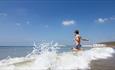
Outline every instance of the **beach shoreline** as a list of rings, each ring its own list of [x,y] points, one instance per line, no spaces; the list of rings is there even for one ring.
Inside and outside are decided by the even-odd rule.
[[[91,65],[91,70],[115,70],[115,54],[113,54],[113,57],[110,57],[106,59],[102,59],[96,60],[91,61],[90,67]]]

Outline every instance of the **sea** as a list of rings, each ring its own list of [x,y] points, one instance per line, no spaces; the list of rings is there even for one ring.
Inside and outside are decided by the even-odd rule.
[[[115,49],[110,47],[86,47],[82,46],[82,50],[77,52],[73,51],[72,50],[73,45],[61,45],[57,43],[53,42],[47,42],[39,43],[34,42],[33,45],[34,46],[0,46],[0,70],[115,70]]]

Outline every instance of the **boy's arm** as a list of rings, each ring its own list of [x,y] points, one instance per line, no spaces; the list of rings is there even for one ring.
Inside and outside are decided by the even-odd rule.
[[[81,38],[81,40],[85,41],[89,41],[90,40]]]

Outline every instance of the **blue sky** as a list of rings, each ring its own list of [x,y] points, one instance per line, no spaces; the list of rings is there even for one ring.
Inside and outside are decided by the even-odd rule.
[[[115,39],[115,1],[113,0],[70,0],[15,0],[1,0],[0,3],[0,41],[1,43],[6,42],[31,42],[34,40],[40,41],[41,40],[47,40],[49,41],[54,40],[55,42],[73,44],[73,34],[74,30],[79,29],[82,37],[87,38],[92,42],[110,41],[114,41]]]

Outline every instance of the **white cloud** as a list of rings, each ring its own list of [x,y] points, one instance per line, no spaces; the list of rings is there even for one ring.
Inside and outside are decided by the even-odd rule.
[[[20,23],[16,23],[16,26],[21,26],[21,24]]]
[[[105,23],[115,21],[115,17],[110,17],[106,18],[98,18],[96,21],[96,22],[101,23]]]
[[[110,20],[115,20],[115,17],[110,17]]]
[[[0,16],[7,16],[7,14],[5,13],[0,13]]]
[[[99,18],[98,17],[97,22],[102,23],[106,23],[104,22],[108,21],[108,18]]]
[[[75,21],[73,20],[65,20],[61,23],[65,26],[67,26],[75,24]]]

